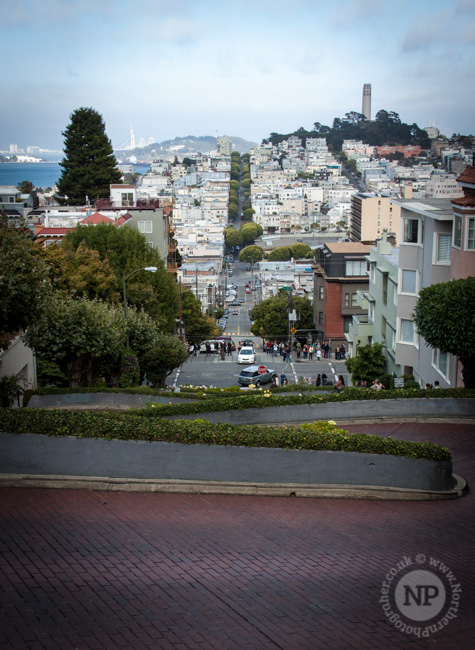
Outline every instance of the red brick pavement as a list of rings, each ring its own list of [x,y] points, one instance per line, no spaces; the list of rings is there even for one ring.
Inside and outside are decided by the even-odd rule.
[[[473,648],[475,599],[473,575],[474,523],[474,496],[470,493],[460,500],[436,502],[404,502],[160,494],[0,488],[0,550],[1,650],[217,649],[352,650],[399,648]],[[453,571],[462,588],[458,617],[428,639],[402,633],[387,620],[379,602],[384,575],[404,557],[414,558],[421,554],[441,561]],[[474,427],[468,424],[353,425],[347,429],[443,443],[454,451],[455,471],[473,482],[475,475],[473,447]]]

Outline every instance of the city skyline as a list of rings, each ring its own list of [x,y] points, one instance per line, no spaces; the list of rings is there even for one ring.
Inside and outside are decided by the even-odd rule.
[[[26,0],[20,3],[7,0],[0,30],[5,49],[13,54],[3,73],[7,91],[0,100],[0,150],[7,150],[12,142],[22,149],[31,146],[61,150],[70,113],[80,106],[91,106],[101,113],[114,148],[126,146],[132,126],[138,140],[152,138],[157,142],[182,136],[229,135],[259,142],[273,132],[289,133],[302,126],[309,130],[316,121],[331,126],[332,120],[350,111],[361,111],[361,93],[364,82],[372,85],[372,118],[382,109],[399,113],[402,121],[424,127],[432,123],[445,135],[474,133],[475,88],[471,82],[475,72],[475,6],[471,0],[458,0],[449,6],[441,0],[414,3],[377,0],[342,0],[335,8],[319,0],[298,0],[290,6],[280,0],[238,0],[230,2],[178,0],[172,4],[160,0],[116,1],[75,0],[67,4],[52,0],[45,4]]]

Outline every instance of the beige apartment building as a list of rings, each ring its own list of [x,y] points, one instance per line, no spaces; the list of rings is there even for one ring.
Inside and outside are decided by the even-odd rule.
[[[395,233],[397,238],[400,228],[401,209],[399,205],[394,205],[391,201],[391,197],[358,192],[352,196],[351,203],[350,230],[350,241],[374,242],[382,237],[383,232],[391,233]]]

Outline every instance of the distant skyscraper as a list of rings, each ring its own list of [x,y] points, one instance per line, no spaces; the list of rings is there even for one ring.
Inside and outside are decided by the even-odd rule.
[[[367,120],[371,120],[371,84],[363,84],[362,107],[362,113],[366,118]]]

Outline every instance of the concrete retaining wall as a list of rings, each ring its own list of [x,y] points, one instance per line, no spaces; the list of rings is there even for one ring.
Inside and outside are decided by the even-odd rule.
[[[129,478],[140,479],[171,479],[176,480],[242,482],[262,484],[322,484],[360,486],[382,486],[437,491],[450,490],[453,486],[451,461],[438,462],[381,455],[324,451],[271,449],[207,445],[189,445],[161,442],[126,441],[67,437],[63,438],[40,435],[0,433],[0,473],[22,475]]]
[[[394,420],[412,418],[440,418],[475,417],[475,399],[427,398],[401,399],[339,402],[263,408],[173,416],[168,419],[194,419],[198,417],[213,423],[248,424],[276,424],[306,422],[318,420],[353,420],[364,419],[385,418]]]

